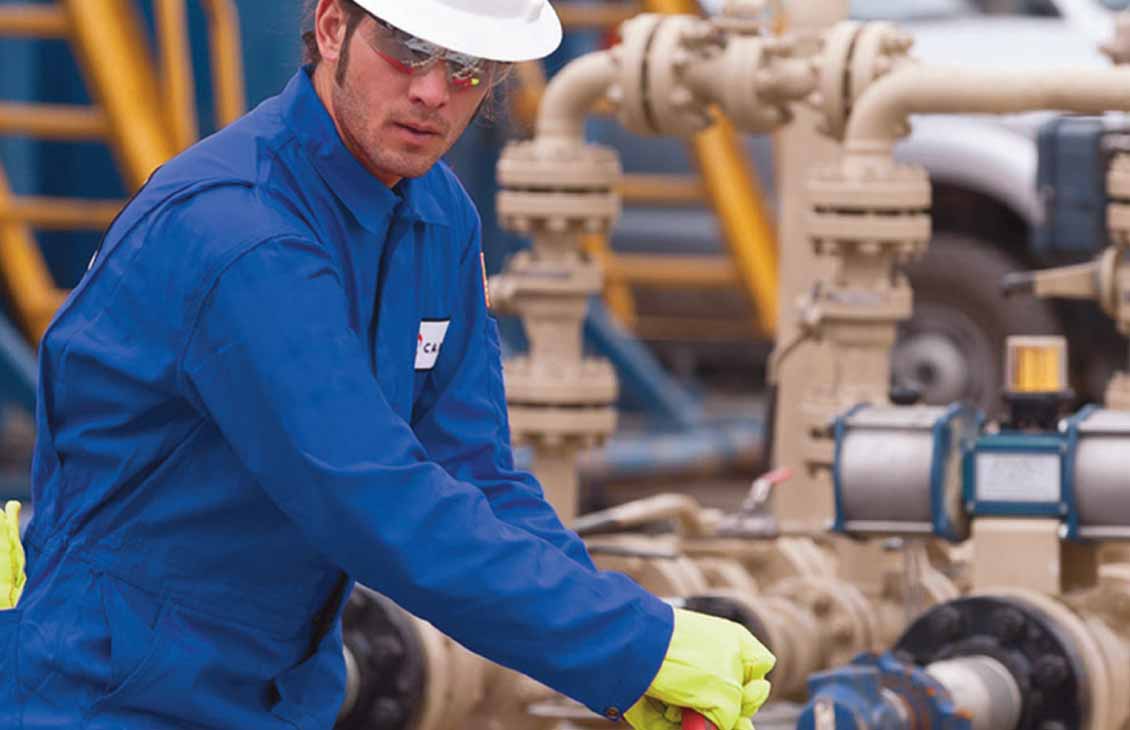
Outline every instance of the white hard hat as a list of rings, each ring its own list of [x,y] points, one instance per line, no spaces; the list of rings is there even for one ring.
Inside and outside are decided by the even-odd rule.
[[[506,62],[528,61],[545,57],[559,46],[563,34],[560,20],[548,0],[355,0],[357,4],[372,14],[405,32],[453,51],[491,60]]]

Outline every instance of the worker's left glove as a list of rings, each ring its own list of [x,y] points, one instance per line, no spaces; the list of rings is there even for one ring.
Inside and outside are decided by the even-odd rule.
[[[19,527],[19,515],[21,506],[19,502],[12,501],[7,503],[4,512],[0,513],[0,610],[15,608],[20,598],[26,581],[25,568],[25,553],[20,540]]]
[[[775,657],[752,634],[739,624],[723,619],[676,608],[674,630],[665,659],[645,695],[625,713],[625,718],[635,730],[680,730],[683,707],[698,711],[719,730],[753,730],[751,718],[768,698],[771,686],[765,677],[775,664]]]

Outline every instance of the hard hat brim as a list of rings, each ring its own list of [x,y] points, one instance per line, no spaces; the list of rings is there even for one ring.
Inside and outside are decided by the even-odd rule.
[[[438,0],[355,0],[359,6],[392,25],[408,33],[452,51],[490,60],[505,62],[518,62],[545,58],[560,45],[563,31],[559,17],[547,1],[536,18],[501,18],[475,14],[452,7]]]

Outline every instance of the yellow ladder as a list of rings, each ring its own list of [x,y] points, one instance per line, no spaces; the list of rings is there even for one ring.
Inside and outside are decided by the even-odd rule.
[[[154,0],[160,61],[155,60],[149,48],[140,12],[133,0],[60,0],[54,4],[16,4],[0,6],[0,38],[64,39],[70,43],[94,101],[94,106],[35,104],[0,102],[0,135],[19,135],[48,140],[80,141],[103,140],[110,146],[128,187],[137,190],[157,167],[197,139],[195,100],[184,0]],[[17,322],[31,342],[38,341],[67,292],[54,283],[35,239],[35,230],[105,230],[121,206],[121,201],[14,196],[0,164],[0,278],[9,293]],[[237,12],[231,0],[200,0],[209,18],[209,42],[218,124],[225,125],[238,117],[246,107]]]

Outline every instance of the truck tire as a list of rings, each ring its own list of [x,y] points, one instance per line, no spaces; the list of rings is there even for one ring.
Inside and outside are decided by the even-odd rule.
[[[892,385],[917,389],[925,403],[942,405],[965,399],[990,414],[1000,413],[1006,339],[1009,335],[1060,334],[1064,331],[1050,303],[1026,296],[1004,298],[999,289],[1003,275],[1027,268],[991,244],[967,235],[942,232],[935,234],[925,256],[905,268],[915,292],[914,315],[900,327],[898,340],[892,354]]]

